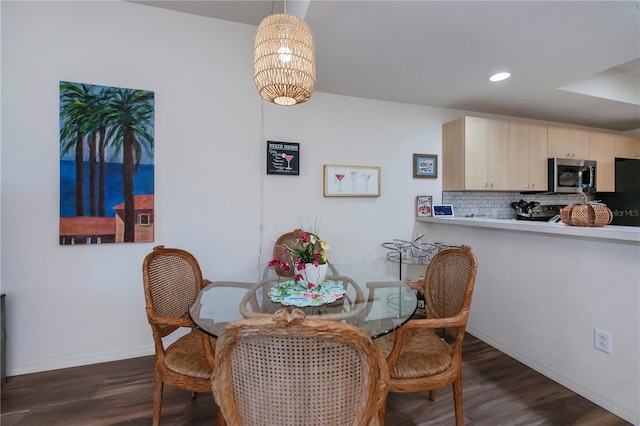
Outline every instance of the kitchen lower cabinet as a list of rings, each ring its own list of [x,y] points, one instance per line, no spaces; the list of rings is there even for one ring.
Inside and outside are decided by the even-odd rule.
[[[473,117],[463,117],[443,125],[443,163],[442,170],[444,191],[478,190],[487,191],[508,189],[509,167],[509,122],[497,120]]]
[[[527,191],[542,191],[547,190],[548,184],[547,169],[548,165],[547,158],[547,126],[542,125],[514,122],[509,122],[509,170],[508,185],[510,190]]]

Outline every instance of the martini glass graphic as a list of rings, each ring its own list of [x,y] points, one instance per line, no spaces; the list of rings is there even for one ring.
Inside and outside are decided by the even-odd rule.
[[[345,175],[343,174],[335,174],[335,176],[338,181],[339,186],[338,191],[338,192],[342,192],[341,186],[341,182]]]
[[[363,173],[362,176],[365,181],[365,192],[368,192],[368,182],[371,176],[371,174],[369,173]]]
[[[352,193],[355,192],[355,183],[357,175],[357,173],[356,171],[352,171],[350,174],[351,179],[352,183],[352,189],[351,191]]]
[[[288,164],[287,165],[286,170],[291,170],[290,163],[290,162],[294,157],[294,155],[292,155],[286,154],[288,155],[284,155],[284,159],[286,160]]]

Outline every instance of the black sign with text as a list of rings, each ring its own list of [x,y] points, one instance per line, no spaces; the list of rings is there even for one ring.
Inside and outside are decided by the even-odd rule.
[[[267,141],[267,174],[295,175],[299,175],[299,162],[300,148],[299,143],[285,142]]]

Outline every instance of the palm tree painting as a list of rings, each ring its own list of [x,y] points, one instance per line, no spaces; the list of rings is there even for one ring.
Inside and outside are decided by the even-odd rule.
[[[151,242],[154,238],[154,93],[150,91],[60,81],[60,244],[86,244],[120,242]]]

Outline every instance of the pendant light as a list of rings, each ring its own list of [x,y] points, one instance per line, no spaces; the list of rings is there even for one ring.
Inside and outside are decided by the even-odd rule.
[[[271,15],[264,18],[258,27],[255,38],[254,53],[254,80],[260,96],[267,101],[280,105],[289,106],[305,102],[309,100],[314,89],[316,73],[315,66],[315,45],[311,31],[305,21],[295,16],[287,14],[285,1],[285,13]]]

